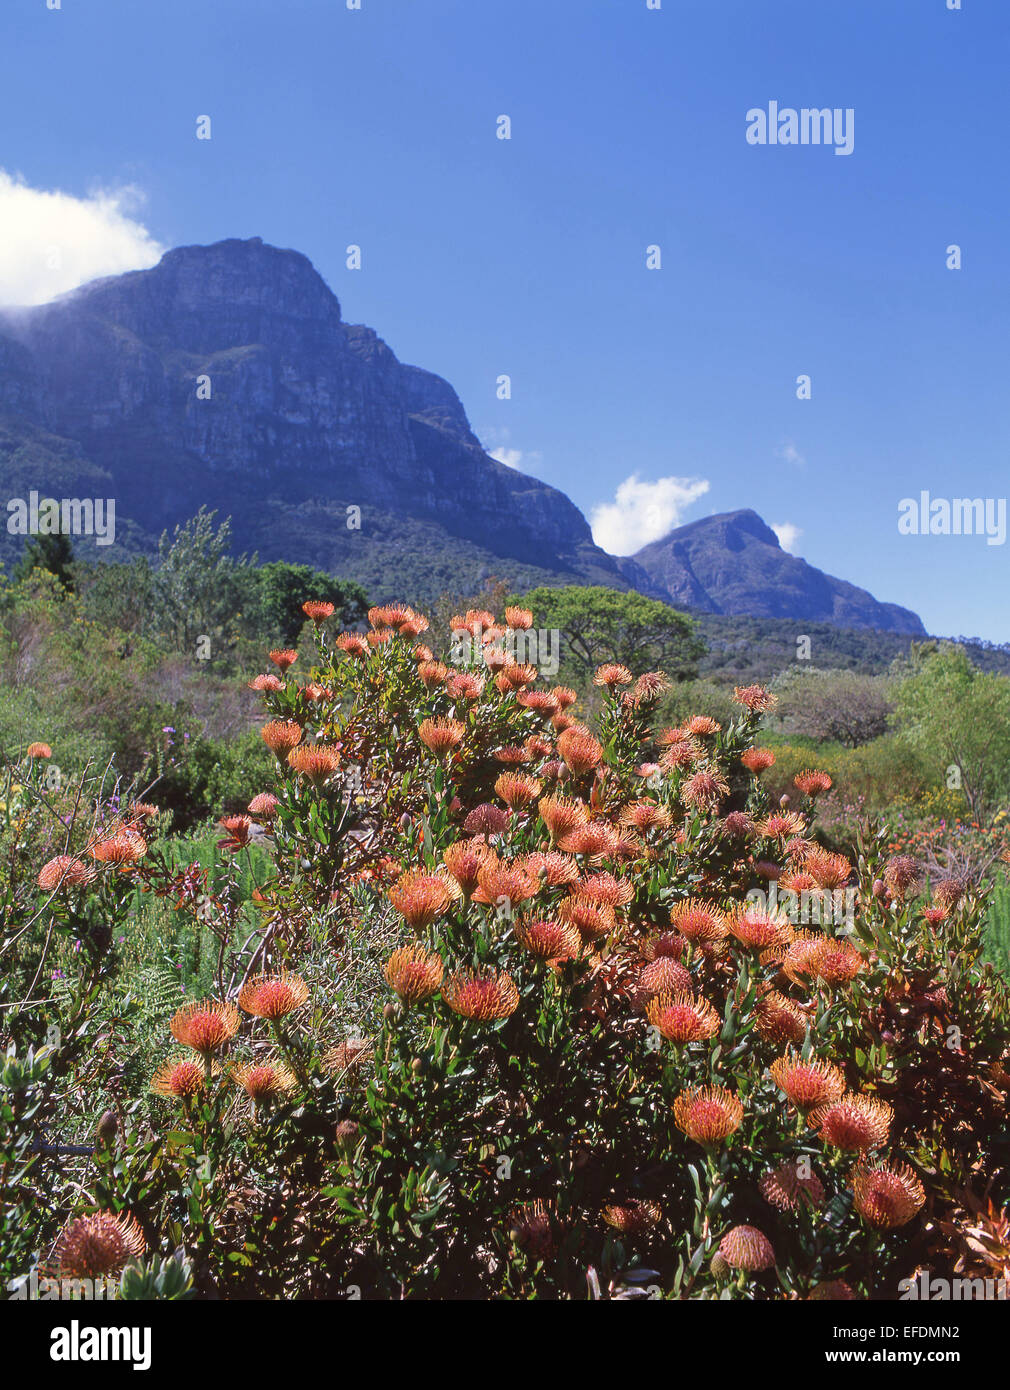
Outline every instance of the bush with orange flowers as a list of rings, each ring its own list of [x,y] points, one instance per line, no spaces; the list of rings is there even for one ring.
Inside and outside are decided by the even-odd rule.
[[[369,635],[331,633],[321,609],[311,617],[317,660],[295,680],[284,650],[271,654],[284,679],[260,683],[276,781],[251,789],[248,815],[227,817],[218,851],[226,877],[257,838],[272,867],[239,934],[226,887],[205,896],[222,927],[214,992],[167,1017],[156,1052],[133,1061],[118,1148],[96,1152],[88,1196],[159,1256],[184,1248],[199,1296],[331,1297],[351,1288],[381,1298],[622,1298],[739,1299],[898,1298],[900,1282],[921,1267],[951,1273],[967,1213],[1006,1199],[1010,1181],[1003,1135],[1010,1082],[1010,991],[981,955],[985,894],[970,880],[934,889],[909,856],[889,855],[886,830],[865,825],[852,858],[818,843],[812,814],[833,779],[805,765],[785,806],[772,799],[761,736],[774,699],[759,685],[739,687],[730,718],[692,717],[666,728],[655,717],[665,680],[611,663],[597,673],[598,717],[584,724],[573,692],[538,684],[536,668],[499,657],[506,634],[536,621],[527,609],[455,613],[449,627],[472,638],[463,667],[432,658],[440,637],[414,609],[396,603],[371,610]],[[33,868],[39,921],[120,919],[131,884],[191,911],[195,888],[134,823],[104,834],[136,852],[90,854],[75,845]],[[0,1164],[35,1131],[18,1099],[0,1112]],[[96,1212],[68,1210],[59,1229],[30,1214],[40,1250],[57,1248],[67,1222]],[[39,1096],[64,1064],[59,1053],[26,1094]]]

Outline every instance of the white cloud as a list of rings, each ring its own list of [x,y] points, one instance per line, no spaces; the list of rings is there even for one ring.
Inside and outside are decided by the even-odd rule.
[[[792,441],[788,441],[775,450],[776,457],[798,467],[803,467],[806,463],[806,458],[800,452]]]
[[[771,528],[776,535],[782,548],[790,553],[795,554],[797,542],[803,533],[801,529],[792,523],[784,522],[782,523],[772,523]]]
[[[489,456],[509,467],[518,468],[524,454],[521,450],[502,447],[498,447],[490,452]]]
[[[594,541],[601,547],[614,555],[630,555],[645,545],[664,536],[680,524],[682,511],[707,492],[710,485],[707,480],[672,477],[661,478],[653,482],[641,482],[637,474],[632,474],[618,486],[613,503],[601,504],[593,508],[590,519]]]
[[[144,199],[134,186],[97,191],[82,199],[61,191],[32,188],[19,177],[0,170],[0,305],[37,305],[96,277],[149,267],[158,261],[165,250],[133,216]]]

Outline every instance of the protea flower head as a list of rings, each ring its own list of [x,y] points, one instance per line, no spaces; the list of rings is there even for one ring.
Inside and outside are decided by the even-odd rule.
[[[465,615],[455,615],[449,619],[450,631],[468,631],[475,639],[479,639],[482,632],[495,626],[495,620],[494,615],[486,610],[469,609]]]
[[[441,756],[455,749],[462,741],[466,727],[459,721],[449,718],[425,719],[418,728],[418,735],[422,743],[436,756]]]
[[[508,660],[501,670],[499,679],[500,683],[499,688],[503,694],[509,691],[518,691],[531,684],[537,680],[539,673],[537,667],[530,663],[518,663]]]
[[[655,933],[646,939],[641,946],[643,956],[650,961],[666,957],[672,958],[679,961],[683,956],[686,945],[686,938],[674,931]]]
[[[770,814],[757,823],[757,832],[763,838],[785,840],[801,834],[805,825],[803,818],[798,813],[780,811]]]
[[[443,860],[446,868],[459,885],[464,895],[468,897],[472,894],[478,885],[478,874],[481,867],[491,859],[496,857],[493,850],[483,841],[476,839],[458,841],[448,846],[443,853]]]
[[[424,1001],[436,994],[441,986],[444,974],[443,962],[437,954],[429,951],[421,944],[415,943],[400,948],[392,953],[386,963],[384,974],[387,982],[405,1005],[413,1005]]]
[[[816,1129],[824,1142],[846,1151],[861,1152],[882,1147],[887,1141],[893,1116],[892,1106],[874,1097],[852,1094],[814,1109],[807,1118],[810,1127]]]
[[[231,850],[238,850],[248,845],[252,828],[252,819],[246,815],[230,815],[220,819],[218,823],[226,833],[226,838],[218,842],[218,846]]]
[[[846,1087],[844,1075],[840,1069],[831,1063],[815,1057],[806,1060],[791,1051],[772,1062],[769,1068],[773,1081],[794,1106],[805,1109],[839,1099],[844,1094]]]
[[[263,792],[255,795],[251,800],[247,809],[250,815],[261,817],[266,820],[272,820],[277,807],[280,803],[278,798],[271,793]]]
[[[923,868],[919,862],[907,855],[897,855],[889,859],[885,868],[884,882],[894,898],[903,900],[917,889],[923,877]]]
[[[530,749],[524,745],[509,745],[493,750],[492,755],[497,761],[510,766],[516,766],[532,762],[533,755]]]
[[[445,684],[446,691],[450,698],[455,701],[463,700],[474,701],[480,698],[485,688],[485,682],[483,678],[473,673],[465,672],[458,672],[449,675],[446,679]]]
[[[568,687],[561,686],[552,688],[551,692],[557,702],[559,709],[566,709],[577,702],[578,697],[575,691]]]
[[[257,1104],[283,1096],[295,1088],[296,1080],[289,1068],[281,1064],[270,1062],[234,1065],[231,1069],[232,1078],[245,1092],[247,1096]]]
[[[501,835],[508,827],[510,823],[509,812],[491,803],[482,803],[467,814],[463,827],[465,831],[471,834],[489,836]]]
[[[513,810],[523,810],[531,804],[540,793],[541,783],[535,778],[513,771],[506,771],[499,775],[495,783],[496,794]]]
[[[256,676],[246,684],[254,691],[276,693],[284,689],[284,684],[275,673],[264,673]]]
[[[265,973],[254,977],[245,984],[239,995],[238,1003],[242,1010],[254,1016],[274,1020],[284,1018],[306,1002],[309,992],[306,982],[300,976],[284,972],[274,975]]]
[[[721,825],[724,835],[733,839],[744,839],[752,837],[756,832],[756,827],[752,819],[746,812],[738,811],[732,811],[723,818]]]
[[[768,989],[757,1002],[754,1009],[755,1027],[760,1036],[773,1043],[803,1043],[808,1025],[806,1016],[796,1002],[774,989]]]
[[[693,981],[689,971],[676,959],[670,955],[659,955],[642,968],[637,981],[639,994],[648,998],[665,993],[673,995],[690,995],[693,990]]]
[[[795,1162],[785,1162],[775,1169],[764,1174],[759,1183],[760,1192],[768,1203],[783,1211],[790,1211],[805,1207],[819,1209],[823,1204],[825,1195],[823,1185],[814,1172],[804,1173]]]
[[[735,687],[733,697],[734,701],[742,705],[751,712],[765,712],[773,707],[777,702],[777,697],[769,692],[762,686],[755,684],[743,687]]]
[[[487,905],[496,905],[507,899],[512,906],[536,895],[541,887],[539,879],[525,867],[521,860],[501,861],[496,858],[484,861],[478,872],[478,887],[472,896],[472,901]]]
[[[495,971],[479,972],[464,971],[453,974],[442,990],[442,996],[451,1010],[462,1017],[472,1021],[489,1021],[507,1018],[517,1009],[519,1000],[518,989],[508,973]]]
[[[951,877],[937,883],[933,888],[932,893],[933,901],[943,910],[948,913],[958,906],[967,891],[967,883],[963,878]]]
[[[46,760],[52,758],[52,750],[51,746],[44,742],[33,742],[28,747],[26,751],[26,756],[32,760]]]
[[[604,1221],[610,1226],[623,1234],[635,1236],[643,1234],[657,1225],[662,1218],[662,1206],[657,1202],[641,1199],[627,1199],[619,1203],[609,1203],[602,1208],[601,1215]]]
[[[547,828],[552,844],[578,827],[587,824],[589,817],[588,808],[580,801],[568,800],[554,795],[539,799],[538,806],[539,816]]]
[[[906,1165],[889,1166],[884,1164],[869,1166],[864,1161],[856,1166],[851,1179],[854,1196],[853,1205],[865,1220],[879,1229],[892,1229],[907,1224],[925,1204],[924,1187],[912,1169]]]
[[[632,803],[622,810],[620,818],[622,824],[626,825],[643,834],[656,830],[663,830],[669,826],[671,819],[669,809],[653,802],[645,800]]]
[[[415,931],[422,931],[446,911],[453,900],[460,896],[461,890],[455,880],[448,873],[411,870],[400,876],[396,884],[388,890],[388,896],[394,907]]]
[[[832,780],[829,774],[822,771],[812,770],[804,770],[794,776],[793,782],[800,792],[812,798],[830,789],[832,785]]]
[[[108,1211],[100,1211],[91,1215],[78,1217],[66,1226],[58,1238],[54,1252],[54,1262],[61,1278],[94,1279],[118,1273],[130,1259],[140,1255],[146,1249],[146,1241],[136,1219],[124,1213],[115,1214]]]
[[[534,852],[524,856],[518,861],[526,871],[536,876],[548,887],[570,886],[578,882],[580,876],[577,861],[572,857],[556,851]]]
[[[674,904],[670,912],[670,926],[682,937],[691,942],[704,943],[715,942],[726,937],[729,929],[725,914],[713,904],[698,899],[690,898]]]
[[[704,749],[700,740],[680,729],[672,729],[664,732],[658,741],[665,746],[659,765],[663,771],[675,771],[692,767],[704,757]]]
[[[688,806],[697,810],[714,810],[722,798],[728,794],[729,786],[725,778],[717,771],[704,767],[692,774],[680,787],[680,799]]]
[[[569,853],[586,856],[591,859],[598,858],[606,858],[614,854],[621,843],[621,836],[615,828],[602,821],[598,821],[578,826],[557,840],[559,848]]]
[[[170,1022],[170,1031],[177,1042],[206,1058],[223,1047],[238,1031],[240,1018],[237,1010],[231,1002],[215,1000],[192,1001],[177,1011]]]
[[[547,1261],[554,1255],[558,1245],[558,1237],[555,1229],[556,1219],[553,1204],[538,1200],[521,1205],[510,1214],[510,1238],[515,1245],[536,1261]]]
[[[86,886],[95,878],[95,871],[80,860],[70,855],[59,855],[47,862],[40,871],[37,881],[39,886],[43,891],[50,892],[58,888],[72,888]]]
[[[745,948],[762,950],[785,943],[791,937],[792,925],[783,913],[768,910],[752,903],[743,905],[731,914],[728,920],[729,931]]]
[[[709,737],[721,732],[722,726],[716,719],[705,715],[695,715],[688,719],[683,727],[688,734],[698,737]]]
[[[628,905],[633,899],[635,894],[634,884],[626,878],[620,879],[608,872],[598,872],[587,876],[579,883],[577,891],[580,898],[615,908]]]
[[[673,1106],[675,1123],[688,1137],[708,1149],[723,1142],[739,1127],[743,1117],[743,1107],[737,1096],[723,1087],[704,1086],[691,1088],[677,1096]]]
[[[516,939],[523,948],[536,959],[556,963],[576,959],[582,950],[582,937],[577,927],[573,924],[562,921],[545,920],[530,922],[517,922],[513,928]]]
[[[589,731],[577,726],[565,729],[559,734],[557,742],[559,754],[573,776],[580,776],[596,768],[602,760],[603,750],[600,744]]]
[[[594,685],[610,688],[617,686],[631,684],[633,680],[632,672],[626,667],[618,663],[605,663],[597,668],[593,678]]]
[[[302,603],[302,610],[311,621],[318,626],[332,616],[335,610],[335,604],[324,601],[310,600]]]
[[[146,854],[147,844],[139,833],[122,826],[116,833],[93,844],[88,851],[92,858],[101,863],[124,867],[133,865]]]
[[[509,628],[515,630],[526,630],[532,627],[534,619],[533,613],[529,610],[516,606],[507,606],[505,610],[505,619]]]
[[[360,659],[367,658],[370,653],[370,647],[365,637],[356,633],[344,632],[336,640],[335,645],[349,657]]]
[[[713,1036],[721,1026],[720,1016],[709,1002],[685,992],[674,994],[664,991],[647,1002],[645,1011],[649,1024],[657,1029],[665,1040],[683,1044],[701,1040]]]
[[[559,905],[558,914],[563,920],[576,928],[584,941],[591,942],[604,938],[614,931],[617,924],[613,908],[590,901],[584,900],[577,894],[566,899]]]
[[[296,722],[289,720],[275,720],[267,723],[261,730],[262,740],[279,761],[283,762],[290,750],[300,743],[303,735],[302,728]]]
[[[843,984],[852,980],[864,967],[866,962],[856,947],[849,941],[843,938],[824,937],[811,949],[808,959],[816,975],[831,985]]]
[[[741,755],[740,761],[748,770],[757,775],[775,764],[775,756],[771,749],[754,747],[747,750]]]
[[[722,1239],[719,1246],[719,1252],[731,1267],[751,1272],[759,1272],[773,1267],[776,1259],[774,1249],[767,1237],[758,1229],[748,1225],[739,1225],[730,1229]]]
[[[287,758],[289,766],[297,773],[303,776],[316,788],[321,787],[339,771],[341,760],[339,752],[334,748],[321,745],[300,745],[289,752]]]
[[[151,1084],[151,1092],[166,1097],[180,1099],[188,1099],[201,1091],[205,1084],[205,1068],[191,1056],[180,1056],[164,1062],[154,1074]]]
[[[276,649],[269,652],[269,659],[283,672],[297,661],[297,651],[292,649]]]
[[[829,852],[816,846],[802,857],[802,870],[811,877],[819,888],[826,890],[832,890],[846,884],[852,872],[852,867],[846,856]]]
[[[443,684],[448,674],[448,667],[441,661],[430,659],[425,659],[418,664],[417,673],[422,682],[429,691]]]

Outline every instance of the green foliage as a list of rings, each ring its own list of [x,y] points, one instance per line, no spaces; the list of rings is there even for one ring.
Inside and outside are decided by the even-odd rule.
[[[888,678],[849,671],[827,671],[815,668],[792,667],[777,678],[772,687],[778,699],[775,714],[785,730],[826,742],[836,742],[853,749],[887,733],[893,705],[888,695]]]
[[[334,622],[342,627],[351,627],[364,619],[368,608],[368,600],[364,590],[353,581],[341,580],[306,565],[272,562],[255,569],[245,604],[246,625],[266,640],[276,634],[286,647],[295,643],[305,622],[302,604],[309,600],[332,602],[335,606]]]

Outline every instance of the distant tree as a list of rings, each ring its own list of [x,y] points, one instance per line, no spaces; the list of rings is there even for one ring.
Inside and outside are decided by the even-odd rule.
[[[247,627],[251,624],[254,630],[251,635],[262,637],[277,635],[286,646],[295,642],[305,621],[302,605],[307,600],[327,601],[335,605],[335,621],[345,628],[358,622],[366,616],[369,604],[364,588],[353,581],[337,578],[307,565],[280,561],[267,563],[245,575],[246,598],[243,609]]]
[[[893,708],[886,677],[866,675],[848,670],[805,669],[793,665],[774,682],[778,703],[775,712],[787,731],[810,737],[820,742],[837,742],[846,747],[855,748],[885,734]]]
[[[166,530],[159,540],[159,562],[152,587],[152,626],[177,651],[194,652],[200,639],[208,639],[211,654],[234,645],[240,614],[240,601],[254,560],[230,556],[231,526],[227,519],[215,530],[214,513],[201,507],[196,516],[183,525],[176,527],[170,540]]]
[[[540,587],[528,592],[520,602],[534,612],[537,627],[560,630],[565,657],[583,673],[591,673],[603,662],[617,662],[639,672],[647,668],[661,669],[677,680],[692,677],[706,649],[693,619],[664,603],[632,591],[622,592],[600,586],[572,586],[558,588]]]
[[[126,633],[145,633],[151,624],[151,607],[154,573],[146,557],[140,556],[123,563],[97,562],[85,565],[78,564],[76,570],[78,588],[85,616],[107,627],[115,627]]]
[[[34,569],[41,569],[55,576],[70,594],[75,590],[73,546],[69,536],[61,532],[53,534],[41,534],[28,538],[21,557],[12,574],[12,579],[17,582],[28,578]]]
[[[905,678],[894,688],[895,724],[900,736],[926,756],[948,786],[961,788],[973,818],[981,822],[1006,798],[1010,784],[1010,679],[975,668],[962,648],[947,642],[914,649]]]

